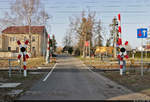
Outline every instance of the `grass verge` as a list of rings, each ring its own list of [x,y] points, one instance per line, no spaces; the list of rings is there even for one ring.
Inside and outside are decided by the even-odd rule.
[[[50,67],[56,62],[51,62],[50,64],[46,64],[46,62],[44,58],[42,57],[37,57],[35,58],[30,58],[26,61],[27,63],[27,68],[31,68],[44,67],[49,67],[50,65]],[[8,63],[8,59],[4,59],[6,60],[0,60],[0,67],[3,68],[8,68],[9,64]],[[17,61],[11,61],[11,66],[19,66],[20,63]],[[21,64],[21,66],[22,66],[22,65]]]
[[[119,73],[121,72],[111,72],[113,71],[109,72],[107,71],[105,72],[100,72],[102,75],[112,80],[121,85],[122,85],[135,92],[138,92],[143,93],[149,96],[150,96],[150,72],[145,72],[143,78],[141,75],[139,71],[133,72],[135,73],[131,72],[133,73],[129,72],[125,72],[128,74],[122,76],[121,77]]]
[[[24,92],[30,88],[35,83],[39,80],[41,79],[44,74],[45,73],[35,74],[29,74],[29,72],[27,77],[24,77],[22,72],[22,74],[21,74],[14,72],[13,71],[12,77],[10,77],[8,76],[8,72],[6,71],[0,71],[0,82],[5,83],[20,83],[22,84],[14,88],[0,88],[0,99],[3,100],[7,101],[16,99],[18,96],[15,96],[11,97],[13,96],[8,96],[8,94],[6,94],[12,90],[23,90],[23,92]]]
[[[88,65],[89,66],[95,67],[96,68],[111,69],[115,68],[119,68],[119,63],[117,59],[111,58],[107,58],[102,60],[99,58],[90,58],[76,57],[78,58],[84,62],[84,64]],[[137,68],[141,66],[141,62],[140,64],[141,61],[138,59],[134,59],[130,58],[126,60],[126,68]],[[143,61],[145,61],[143,65],[145,67],[143,68],[149,69],[150,67],[150,63],[145,60]]]

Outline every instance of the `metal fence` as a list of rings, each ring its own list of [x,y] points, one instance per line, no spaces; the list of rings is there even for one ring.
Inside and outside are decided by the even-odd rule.
[[[1,67],[5,67],[7,69],[8,67],[8,74],[10,78],[12,75],[12,70],[18,70],[21,75],[21,60],[15,59],[0,59],[0,61],[6,62],[5,63],[6,65],[5,66],[1,66]],[[17,64],[15,65],[13,65],[13,61],[14,63],[16,61]],[[19,62],[18,63],[18,61],[19,61]]]

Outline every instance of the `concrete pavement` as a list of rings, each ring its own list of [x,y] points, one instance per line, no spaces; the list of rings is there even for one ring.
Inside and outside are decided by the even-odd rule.
[[[42,79],[37,83],[35,83],[33,87],[22,96],[18,99],[21,100],[96,100],[115,99],[137,99],[138,95],[129,90],[122,86],[117,84],[114,82],[93,71],[89,68],[84,65],[79,59],[72,57],[58,57],[57,61],[57,65],[51,69],[51,71]],[[139,99],[144,99],[148,98],[148,96],[142,95],[143,96]],[[133,96],[132,98],[132,94],[134,94]],[[131,96],[130,97],[130,98],[127,97]],[[139,94],[140,95],[141,97],[141,94]]]

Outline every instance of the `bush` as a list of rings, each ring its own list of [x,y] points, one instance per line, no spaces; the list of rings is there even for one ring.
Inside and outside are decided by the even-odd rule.
[[[134,58],[141,58],[141,51],[137,51],[134,56],[136,57]],[[147,51],[143,51],[143,57],[146,57],[146,52],[147,54],[147,58],[150,58],[150,51],[145,52]],[[131,56],[132,58],[132,52],[130,51],[131,52],[127,52],[130,58]]]
[[[71,46],[64,46],[62,53],[63,52],[68,51],[69,54],[72,54],[73,50],[73,47]]]
[[[80,56],[80,49],[78,47],[75,51],[75,56]]]

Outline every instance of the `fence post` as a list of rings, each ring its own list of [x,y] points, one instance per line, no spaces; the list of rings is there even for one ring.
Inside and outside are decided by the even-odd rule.
[[[11,66],[10,59],[8,59],[9,65],[9,77],[11,77]]]
[[[22,64],[21,60],[20,58],[19,69],[20,75],[21,73],[21,62]]]

